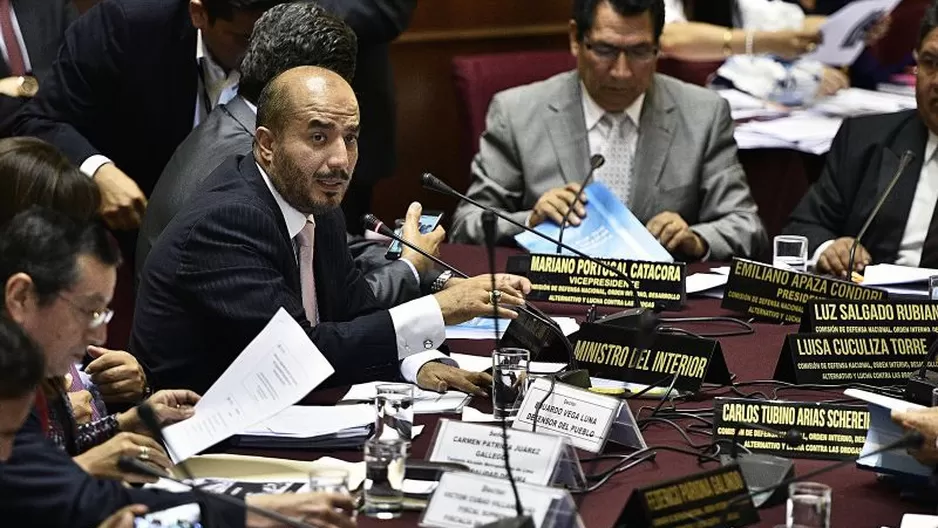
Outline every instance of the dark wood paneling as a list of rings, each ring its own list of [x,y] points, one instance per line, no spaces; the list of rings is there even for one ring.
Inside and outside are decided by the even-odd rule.
[[[398,163],[394,177],[380,182],[375,189],[373,209],[380,218],[390,219],[401,217],[410,201],[419,200],[425,207],[444,210],[448,221],[456,203],[440,195],[423,190],[418,183],[419,174],[429,171],[449,182],[457,189],[464,190],[468,185],[469,167],[464,163],[461,148],[465,125],[460,116],[460,108],[453,82],[451,61],[453,56],[541,49],[563,49],[567,48],[566,25],[570,15],[571,2],[567,0],[424,0],[419,3],[410,29],[391,46],[391,54],[397,91],[398,141]]]

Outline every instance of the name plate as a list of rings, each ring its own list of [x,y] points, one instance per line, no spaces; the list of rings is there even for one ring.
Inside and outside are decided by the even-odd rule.
[[[865,406],[810,402],[794,402],[773,400],[759,401],[737,398],[716,398],[714,404],[715,415],[714,426],[714,437],[719,440],[726,440],[725,446],[734,441],[752,452],[770,454],[783,457],[840,460],[859,456],[864,444],[871,417]],[[786,442],[783,435],[788,431],[797,431],[801,438],[801,444],[793,447]],[[753,427],[749,424],[759,424],[781,432],[777,434]],[[737,453],[746,452],[741,447]]]
[[[574,447],[594,453],[600,453],[607,441],[610,429],[618,415],[623,403],[620,399],[595,393],[555,381],[552,388],[550,379],[539,378],[530,385],[512,427],[516,430],[529,431],[534,430],[535,414],[537,422],[536,431],[566,437]]]
[[[525,276],[532,282],[532,291],[527,298],[531,300],[573,304],[606,306],[623,308],[633,306],[636,290],[640,304],[648,309],[657,305],[669,310],[679,309],[684,303],[686,296],[686,271],[684,263],[647,262],[616,259],[598,259],[623,273],[624,277],[589,260],[574,256],[530,254],[508,257],[507,272]]]
[[[898,334],[938,332],[938,304],[931,301],[915,300],[861,301],[841,301],[813,300],[806,304],[800,332],[837,333]]]
[[[661,528],[730,526],[741,527],[757,523],[760,518],[754,506],[744,479],[738,465],[734,464],[635,489],[615,526],[637,526]]]
[[[670,374],[676,374],[675,388],[682,391],[697,392],[705,381],[727,386],[731,381],[719,341],[671,334],[656,333],[651,343],[640,343],[639,331],[609,325],[584,323],[577,334],[574,352],[579,366],[588,370],[591,376],[621,381],[645,384],[663,384],[667,387],[671,380],[665,378]]]
[[[516,515],[514,495],[507,479],[481,476],[463,472],[448,472],[442,476],[439,483],[422,515],[419,526],[429,528],[465,528],[478,526]],[[531,516],[536,527],[565,528],[574,528],[582,525],[573,500],[568,491],[556,488],[538,486],[518,482],[517,487],[518,494],[526,514]]]
[[[744,259],[734,258],[730,268],[730,272],[721,307],[752,316],[794,323],[800,322],[806,303],[813,299],[846,299],[866,301],[887,299],[887,292],[832,278],[776,268],[770,265]]]
[[[775,370],[774,379],[802,384],[828,384],[861,383],[877,386],[902,385],[914,371],[918,370],[927,358],[928,349],[935,338],[935,334],[908,334],[896,336],[877,334],[829,334],[791,334],[787,336]],[[930,362],[931,367],[938,363]]]
[[[566,438],[517,430],[508,430],[509,459],[515,481],[541,485],[561,484],[578,488],[584,481],[578,459]],[[502,433],[501,428],[489,425],[441,419],[436,430],[428,460],[435,462],[459,463],[468,466],[473,473],[498,478],[506,478]]]

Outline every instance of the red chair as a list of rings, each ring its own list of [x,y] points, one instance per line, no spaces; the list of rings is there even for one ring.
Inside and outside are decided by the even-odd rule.
[[[881,65],[893,65],[902,63],[907,60],[910,54],[916,47],[919,36],[919,27],[926,11],[932,0],[903,0],[892,12],[892,23],[888,32],[884,38],[872,47],[871,51]]]

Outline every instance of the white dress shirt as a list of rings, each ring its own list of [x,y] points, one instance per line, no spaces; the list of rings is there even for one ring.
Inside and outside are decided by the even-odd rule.
[[[912,203],[894,264],[913,267],[919,267],[923,247],[938,200],[938,160],[934,157],[938,147],[938,137],[933,132],[929,132],[929,136],[926,146],[923,164],[913,197]],[[828,240],[818,246],[812,257],[812,262],[815,266],[820,256],[835,240]]]
[[[601,119],[608,113],[595,102],[589,94],[585,86],[581,82],[581,99],[586,128],[588,132],[588,143],[590,155],[598,153],[603,154],[608,160],[609,140],[613,127],[608,126],[608,122]],[[643,92],[623,113],[631,120],[634,126],[634,133],[629,137],[627,148],[632,154],[631,158],[634,162],[638,139],[640,132],[639,125],[645,96]],[[607,164],[596,171],[596,179],[600,178],[605,170],[614,169]],[[612,114],[616,120],[621,119],[621,115]]]
[[[32,70],[29,56],[18,21],[13,4],[11,1],[10,6],[12,25],[16,39],[21,50],[26,71],[29,72]],[[0,38],[0,51],[2,51],[3,58],[6,63],[9,64],[9,53],[5,42],[3,38]]]
[[[440,307],[433,295],[428,295],[389,309],[396,336],[401,375],[406,380],[415,384],[420,367],[431,361],[443,361],[452,365],[456,363],[434,348],[445,340],[445,325]],[[274,197],[283,215],[291,241],[302,230],[308,220],[314,222],[313,215],[307,216],[290,205],[275,188],[266,172],[257,164],[264,181]]]
[[[201,30],[197,30],[197,42],[195,59],[200,72],[197,85],[197,95],[194,109],[193,128],[195,128],[215,106],[230,101],[237,93],[240,80],[240,72],[233,70],[226,74],[224,70],[212,57],[202,38]],[[81,163],[80,171],[89,177],[93,177],[96,171],[103,165],[112,162],[106,155],[97,154],[91,156]],[[209,104],[205,103],[207,97]]]

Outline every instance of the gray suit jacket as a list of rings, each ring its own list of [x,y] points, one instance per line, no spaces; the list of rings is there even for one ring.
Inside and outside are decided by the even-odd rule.
[[[632,176],[629,208],[644,223],[660,212],[669,211],[679,213],[710,246],[710,258],[718,260],[757,254],[767,245],[767,237],[738,159],[729,107],[723,99],[712,92],[657,73],[646,97],[639,126],[639,136]],[[582,181],[588,171],[590,155],[581,99],[581,85],[576,71],[559,74],[547,80],[501,92],[494,97],[487,114],[487,127],[471,167],[472,177],[467,195],[482,203],[511,214],[516,221],[524,223],[537,199],[550,189]],[[481,211],[465,202],[456,209],[452,232],[454,242],[482,243]],[[506,242],[520,230],[501,220],[498,229],[501,241]]]
[[[136,274],[138,278],[150,251],[166,227],[187,201],[196,194],[202,182],[228,157],[238,154],[251,154],[256,116],[243,98],[237,97],[225,105],[219,105],[189,135],[177,149],[163,171],[152,192],[139,234],[136,253]],[[402,261],[390,262],[384,258],[385,246],[376,242],[367,240],[360,236],[348,235],[349,248],[357,265],[365,275],[366,280],[382,307],[387,308],[420,297],[422,287],[427,289],[440,272],[428,273],[419,284],[408,265]]]

